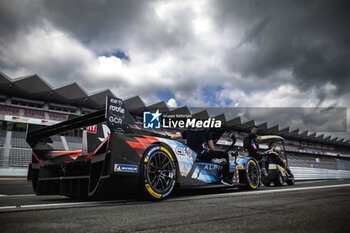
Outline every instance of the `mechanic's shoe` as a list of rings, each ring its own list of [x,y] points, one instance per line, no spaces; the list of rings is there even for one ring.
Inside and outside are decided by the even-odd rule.
[[[211,160],[212,163],[216,163],[221,165],[225,165],[227,163],[226,159],[222,158],[222,159],[215,158]]]
[[[268,174],[265,168],[262,168],[262,172],[263,176],[268,176]]]
[[[232,179],[227,178],[223,178],[221,181],[222,184],[229,186],[233,186],[234,184]]]

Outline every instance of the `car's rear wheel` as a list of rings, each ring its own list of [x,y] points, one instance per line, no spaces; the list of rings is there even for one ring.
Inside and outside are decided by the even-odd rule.
[[[275,179],[274,181],[274,185],[277,186],[282,186],[283,184],[283,178],[281,173],[279,171],[278,174]]]
[[[141,182],[142,188],[144,192],[146,198],[156,200],[164,199],[166,197],[170,195],[174,188],[176,181],[176,165],[174,157],[168,149],[162,146],[151,146],[143,158],[141,166],[142,167],[141,176],[142,181]]]
[[[248,162],[247,167],[245,174],[245,179],[246,185],[244,186],[240,186],[240,189],[246,189],[253,190],[257,189],[260,185],[261,180],[260,175],[259,169],[256,162],[252,159],[251,158]]]

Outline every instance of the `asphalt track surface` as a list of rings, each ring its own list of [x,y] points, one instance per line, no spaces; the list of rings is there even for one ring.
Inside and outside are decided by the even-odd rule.
[[[0,180],[0,232],[140,232],[257,232],[261,233],[278,232],[350,232],[350,180],[315,181],[297,182],[294,186],[272,187],[263,187],[255,191],[239,191],[235,188],[223,189],[211,189],[187,190],[160,202],[150,202],[131,199],[97,200],[73,200],[59,196],[36,196],[32,194],[31,185],[23,180]]]

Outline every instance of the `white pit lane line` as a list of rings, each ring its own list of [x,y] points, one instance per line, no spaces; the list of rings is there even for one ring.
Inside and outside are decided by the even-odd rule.
[[[186,197],[173,197],[164,201],[183,201],[190,200],[211,199],[221,197],[228,197],[250,195],[259,195],[277,193],[282,193],[299,191],[303,191],[323,189],[339,188],[346,187],[350,187],[350,184],[340,184],[336,185],[315,186],[311,187],[288,188],[269,190],[261,190],[240,192],[228,193],[215,194],[201,195]],[[145,203],[133,200],[110,200],[108,201],[103,201],[81,202],[58,203],[42,204],[25,205],[11,206],[4,206],[0,207],[0,212],[9,211],[34,210],[43,209],[64,208],[77,207],[98,206],[116,204]]]
[[[228,197],[248,195],[260,195],[265,194],[282,193],[287,192],[304,191],[321,189],[336,188],[346,187],[350,187],[350,184],[341,184],[337,185],[331,185],[319,186],[307,187],[291,188],[287,188],[268,190],[255,190],[240,192],[242,191],[231,193],[212,194],[189,197],[182,197],[169,199],[169,201],[177,201],[194,200],[215,198],[222,197]]]
[[[125,200],[114,200],[112,201],[103,201],[83,202],[79,202],[61,203],[41,204],[26,205],[10,206],[4,206],[0,207],[0,212],[2,211],[15,210],[27,210],[25,209],[31,210],[44,209],[63,208],[71,207],[86,206],[100,206],[109,204],[126,203],[128,202]]]
[[[0,194],[0,197],[24,197],[37,196],[35,194]]]

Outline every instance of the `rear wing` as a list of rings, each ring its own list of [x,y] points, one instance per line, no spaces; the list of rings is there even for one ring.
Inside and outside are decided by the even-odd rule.
[[[62,122],[49,126],[28,125],[27,129],[26,140],[29,145],[33,148],[40,142],[46,143],[51,141],[50,136],[72,130],[86,127],[99,124],[105,122],[112,132],[126,132],[130,130],[129,124],[134,124],[134,119],[126,109],[124,104],[121,99],[109,96],[106,96],[106,108],[89,114],[73,118],[66,121]]]
[[[105,116],[105,110],[104,109],[82,116],[78,117],[65,121],[49,126],[28,125],[27,130],[26,140],[29,145],[33,147],[37,142],[42,141],[51,136],[57,134],[67,131],[88,126],[97,124],[106,121]]]

